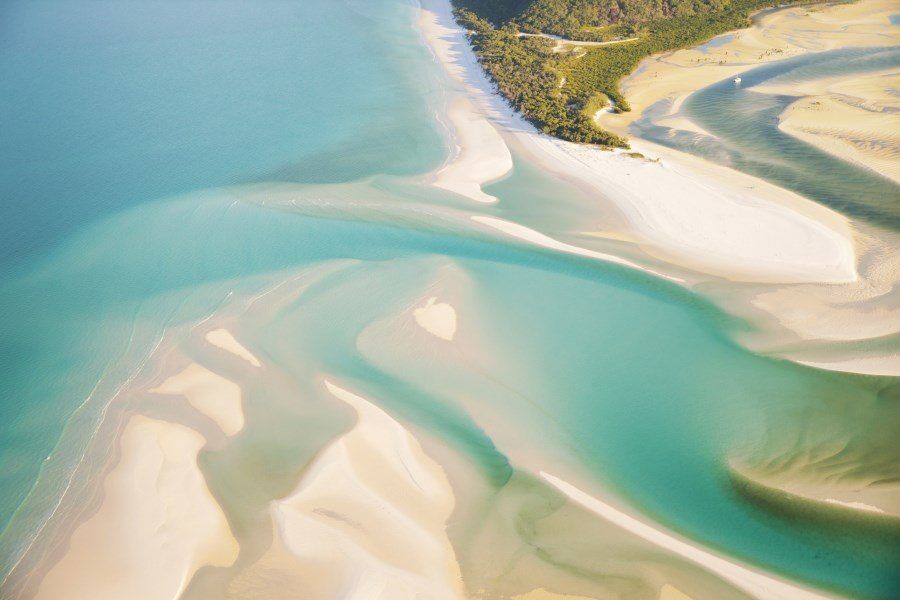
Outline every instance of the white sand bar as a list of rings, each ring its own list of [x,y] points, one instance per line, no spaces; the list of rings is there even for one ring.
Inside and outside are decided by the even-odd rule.
[[[565,495],[585,508],[630,532],[660,547],[695,563],[726,580],[754,597],[766,600],[821,600],[829,597],[813,591],[805,589],[737,564],[715,555],[710,552],[687,543],[653,527],[588,494],[567,482],[545,472],[540,472],[541,477]]]
[[[244,427],[244,416],[242,408],[241,389],[237,384],[195,363],[191,363],[184,371],[167,379],[159,386],[150,390],[154,393],[177,395],[183,395],[193,407],[216,422],[226,435],[231,436],[239,432]]]
[[[199,433],[184,426],[136,415],[128,421],[120,439],[121,459],[104,481],[104,498],[99,510],[75,530],[66,553],[50,570],[40,586],[36,598],[44,600],[152,600],[177,598],[185,589],[196,571],[203,566],[229,566],[237,558],[238,547],[224,515],[209,490],[197,463],[197,456],[205,441]]]
[[[621,153],[606,152],[590,147],[533,135],[528,138],[529,145],[546,166],[552,170],[587,183],[623,211],[642,246],[661,257],[707,273],[735,280],[780,283],[822,282],[837,283],[856,281],[856,258],[852,238],[841,217],[795,194],[742,174],[686,156],[677,162],[669,156],[659,161],[636,160]]]
[[[211,344],[235,355],[245,360],[255,367],[260,367],[261,363],[252,353],[235,339],[231,332],[223,328],[219,328],[206,333],[205,338]]]
[[[647,272],[659,277],[680,282],[680,279],[650,270],[625,259],[612,255],[561,242],[530,228],[511,221],[494,217],[473,215],[472,220],[500,231],[507,235],[530,243],[538,246],[566,253],[622,265]]]
[[[361,599],[460,598],[464,596],[460,573],[445,527],[455,503],[452,490],[441,467],[426,455],[412,435],[386,413],[370,402],[330,382],[326,382],[327,390],[356,410],[358,417],[356,426],[325,449],[308,469],[296,489],[287,497],[272,504],[271,513],[275,525],[277,546],[282,547],[298,561],[297,573],[308,567],[309,576],[302,582],[310,598],[336,597]]]
[[[457,314],[453,306],[447,303],[441,302],[437,302],[437,297],[430,297],[424,305],[417,308],[413,311],[414,318],[418,325],[433,335],[447,341],[452,341],[456,332],[457,324]]]

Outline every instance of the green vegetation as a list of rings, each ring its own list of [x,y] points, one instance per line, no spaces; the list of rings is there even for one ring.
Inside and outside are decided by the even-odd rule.
[[[635,69],[640,61],[650,55],[696,45],[724,32],[748,26],[751,12],[776,4],[777,0],[454,0],[457,21],[469,31],[469,38],[482,65],[511,104],[543,132],[568,140],[614,147],[627,147],[627,140],[599,128],[592,119],[596,111],[610,103],[617,112],[631,109],[619,89],[619,81]],[[520,36],[520,32],[553,34],[581,41],[621,41],[607,46],[565,46],[576,51],[554,51],[555,42],[544,37]]]
[[[653,20],[667,18],[679,18],[723,10],[729,2],[728,0],[547,0],[534,0],[516,16],[516,21],[523,30],[556,34],[570,39],[591,40],[597,31],[611,25],[618,25],[625,28]]]
[[[560,88],[559,59],[553,52],[554,41],[541,37],[519,37],[516,28],[510,24],[496,29],[488,22],[469,11],[458,11],[457,17],[461,24],[470,31],[470,40],[483,67],[496,83],[500,91],[517,110],[544,132],[567,140],[611,146],[626,146],[625,140],[616,135],[599,129],[583,111],[581,105],[574,104]]]

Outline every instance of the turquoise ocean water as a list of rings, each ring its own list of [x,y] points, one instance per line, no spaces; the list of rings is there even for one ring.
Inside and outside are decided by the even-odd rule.
[[[397,415],[455,443],[503,485],[509,465],[455,398],[462,393],[508,413],[548,419],[596,477],[654,520],[714,548],[793,578],[860,596],[890,597],[897,583],[896,537],[782,517],[746,501],[731,486],[724,460],[737,448],[763,446],[772,427],[800,437],[811,420],[854,433],[879,418],[892,420],[898,392],[889,379],[827,373],[753,355],[733,343],[729,334],[745,326],[721,314],[700,297],[634,271],[509,244],[466,229],[449,216],[474,210],[466,201],[415,183],[417,177],[439,166],[448,149],[434,114],[441,101],[441,75],[415,31],[415,6],[396,0],[299,2],[11,2],[0,7],[0,76],[7,90],[0,96],[0,193],[3,200],[0,239],[0,549],[5,573],[49,512],[110,400],[147,362],[169,333],[213,315],[235,297],[252,296],[303,269],[349,263],[318,282],[305,298],[242,331],[253,350],[297,379],[322,371],[355,383]],[[473,320],[493,359],[488,373],[393,350],[372,326],[416,296],[444,263],[466,276],[471,314],[460,309],[461,330]],[[488,190],[502,200],[493,214],[564,204],[576,193],[526,165]],[[262,452],[262,442],[242,448],[255,461],[277,471],[277,457]],[[228,470],[227,452],[205,460],[212,473]],[[247,436],[255,435],[251,401]],[[287,189],[290,202],[269,202]]]

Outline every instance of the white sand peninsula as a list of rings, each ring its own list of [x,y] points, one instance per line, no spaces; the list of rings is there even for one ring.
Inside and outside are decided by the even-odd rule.
[[[223,513],[211,494],[197,464],[197,456],[206,441],[199,433],[182,425],[135,415],[128,422],[120,439],[121,459],[104,481],[104,498],[99,510],[74,531],[65,556],[48,571],[35,598],[50,600],[68,599],[103,600],[178,598],[197,571],[204,566],[229,566],[237,558],[238,547]]]
[[[470,107],[489,119],[495,129],[508,134],[549,171],[586,184],[614,202],[623,211],[645,250],[710,274],[745,281],[794,282],[847,282],[856,279],[855,258],[847,224],[840,216],[794,194],[738,174],[715,181],[685,169],[678,170],[667,164],[636,161],[620,154],[603,152],[591,147],[563,142],[538,133],[534,128],[511,110],[485,77],[461,29],[455,24],[448,0],[424,0],[421,21],[426,40],[450,73],[469,73],[455,76],[472,101]],[[478,216],[476,220],[528,240],[547,247],[547,236],[514,223],[507,223],[494,217]],[[767,193],[746,193],[758,182]],[[573,246],[566,244],[566,251],[573,252]],[[578,253],[592,253],[583,247]],[[456,143],[466,144],[461,136]],[[633,265],[631,261],[613,260]]]

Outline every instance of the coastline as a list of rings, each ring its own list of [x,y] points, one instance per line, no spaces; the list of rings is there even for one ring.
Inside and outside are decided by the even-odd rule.
[[[632,108],[630,112],[604,114],[598,118],[601,124],[615,133],[629,135],[628,128],[646,109],[663,100],[670,102],[669,110],[657,120],[671,127],[691,130],[695,125],[678,113],[685,100],[695,91],[722,80],[733,78],[764,64],[810,53],[827,51],[841,47],[875,47],[891,44],[881,29],[895,10],[890,0],[864,0],[856,3],[791,6],[764,10],[755,16],[750,27],[721,35],[706,44],[650,57],[641,62],[637,70],[622,81],[621,88]],[[721,44],[715,40],[728,40]]]
[[[724,306],[784,305],[784,289],[798,297],[788,308],[802,314],[810,285],[841,290],[860,281],[859,232],[839,214],[752,178],[685,159],[646,146],[661,159],[639,159],[557,141],[537,133],[493,93],[478,65],[468,62],[456,31],[431,13],[447,44],[435,56],[455,84],[441,98],[452,150],[444,166],[424,178],[435,188],[424,198],[399,196],[391,201],[430,225],[446,216],[461,250],[444,253],[443,239],[413,255],[390,230],[384,245],[364,230],[340,227],[325,232],[336,239],[362,239],[327,253],[328,242],[321,219],[277,234],[276,259],[209,271],[212,302],[169,319],[142,360],[117,359],[127,374],[111,395],[97,392],[99,420],[53,508],[0,586],[3,598],[248,597],[306,594],[312,597],[432,596],[571,600],[638,595],[661,600],[739,599],[756,590],[763,597],[827,598],[829,594],[793,582],[790,564],[711,540],[632,503],[578,454],[587,414],[573,413],[567,428],[559,417],[576,371],[597,382],[581,392],[591,414],[614,423],[592,393],[623,374],[629,387],[644,383],[630,368],[660,367],[622,350],[634,334],[667,335],[660,362],[672,357],[705,361],[712,370],[732,367],[723,352],[777,377],[781,368],[722,343],[716,324],[666,329],[684,310],[703,322],[708,306],[690,307],[673,287],[642,279],[638,284],[657,310],[640,310],[641,294],[616,294],[637,278],[611,273],[613,283],[595,295],[558,277],[537,291],[535,282],[572,266],[577,283],[598,284],[592,261],[616,264],[707,293],[718,285]],[[228,245],[204,244],[198,253],[160,243],[173,262],[191,265],[180,286],[231,254],[265,254],[254,245],[266,234],[265,210],[246,211],[230,192],[211,212],[189,197],[184,209],[223,240],[245,229],[256,234]],[[514,209],[498,184],[515,166],[531,159],[543,169],[585,194],[531,211]],[[859,332],[852,317],[840,324],[821,317],[814,314],[815,336],[876,336],[890,315]],[[645,447],[666,448],[669,418],[657,433],[617,426]],[[497,267],[480,271],[496,243],[529,247],[529,253],[497,247]],[[300,267],[280,258],[298,244],[311,246]],[[672,394],[675,376],[660,386],[678,400],[696,398],[697,387]],[[613,353],[624,360],[601,376],[580,358],[614,365]],[[585,323],[544,319],[551,312],[590,316]],[[373,184],[365,201],[391,216]],[[591,326],[624,326],[606,342]],[[128,220],[141,232],[161,226],[151,219]],[[614,226],[594,217],[608,211],[623,219]],[[320,201],[352,214],[337,195]],[[690,346],[693,333],[714,339],[709,345]],[[657,189],[682,186],[673,203]],[[708,403],[715,411],[720,391],[712,381]],[[517,269],[512,288],[493,284]],[[712,433],[721,423],[695,410]],[[73,449],[59,441],[48,461]],[[608,405],[635,409],[610,392]],[[790,313],[778,313],[799,332],[810,324],[792,322]],[[165,222],[181,222],[184,212],[165,212]],[[97,277],[115,281],[101,260]],[[59,335],[52,340],[62,348],[70,338]],[[663,415],[651,394],[646,405]],[[105,251],[124,263],[131,255]],[[801,382],[809,370],[791,369]],[[709,506],[691,499],[680,507]],[[765,235],[740,227],[748,221]],[[605,208],[579,209],[590,201]],[[635,476],[654,479],[638,467]]]
[[[471,100],[471,107],[481,112],[512,148],[561,178],[578,183],[601,203],[608,204],[624,216],[625,226],[622,230],[596,232],[598,239],[631,239],[654,267],[638,267],[659,276],[659,260],[670,267],[662,272],[690,287],[709,282],[715,287],[709,297],[729,312],[754,317],[766,332],[743,342],[753,348],[794,360],[832,370],[853,371],[860,357],[811,360],[797,346],[818,341],[859,341],[861,329],[870,338],[897,333],[896,310],[871,311],[871,304],[890,292],[894,276],[889,269],[877,272],[866,258],[869,253],[883,252],[886,243],[835,211],[755,177],[641,140],[632,141],[634,148],[646,156],[642,160],[619,151],[605,151],[552,138],[536,131],[498,95],[477,61],[463,33],[453,19],[449,2],[422,0],[421,30],[437,61],[451,60],[453,64],[444,65]],[[865,356],[863,373],[900,375],[900,354]],[[564,239],[554,236],[556,242],[592,253],[583,233],[590,225]],[[541,231],[536,231],[529,241],[540,245]],[[688,79],[682,100],[697,81]],[[792,299],[785,308],[778,300],[785,295]],[[714,72],[705,76],[716,81],[722,73]],[[630,119],[640,113],[640,101]],[[851,314],[859,323],[847,319]]]

